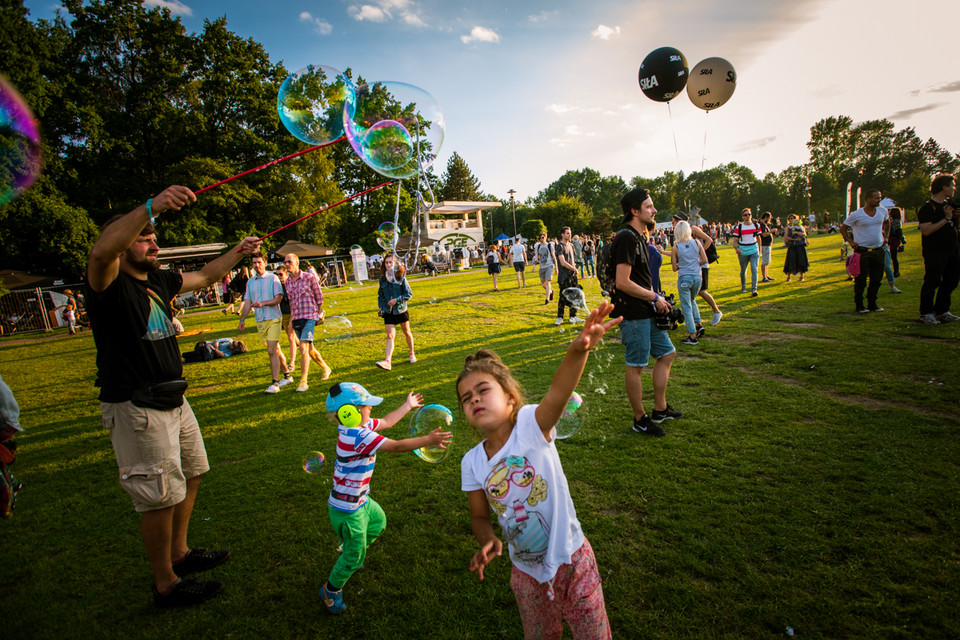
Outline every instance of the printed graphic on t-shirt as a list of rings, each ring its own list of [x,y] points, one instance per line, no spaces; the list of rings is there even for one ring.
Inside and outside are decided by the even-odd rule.
[[[176,335],[176,330],[164,309],[164,303],[157,293],[156,293],[147,286],[146,290],[149,296],[150,302],[150,311],[148,320],[147,331],[143,338],[144,340],[157,341],[165,339]]]
[[[531,564],[542,564],[547,552],[550,530],[548,522],[534,507],[546,500],[548,493],[547,482],[536,471],[524,456],[507,456],[495,465],[486,479],[484,486],[488,501],[498,517],[509,545],[516,550],[515,559]]]

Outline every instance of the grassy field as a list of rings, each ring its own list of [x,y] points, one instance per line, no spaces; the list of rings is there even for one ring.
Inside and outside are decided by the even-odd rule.
[[[836,235],[813,237],[807,282],[784,283],[782,246],[774,249],[773,284],[763,285],[758,299],[740,293],[736,256],[725,246],[711,272],[711,288],[726,316],[696,347],[679,345],[667,398],[684,419],[666,423],[667,437],[650,440],[630,432],[631,414],[623,389],[623,351],[615,335],[593,354],[578,389],[584,397],[582,431],[558,445],[581,523],[597,554],[613,634],[625,638],[778,638],[790,627],[801,638],[960,638],[959,323],[931,327],[916,322],[922,269],[917,231],[911,228],[896,297],[881,288],[882,313],[856,315]],[[135,514],[121,488],[108,435],[101,426],[93,379],[95,351],[91,335],[0,341],[0,370],[21,404],[24,431],[14,472],[24,485],[13,519],[0,522],[5,554],[0,570],[2,638],[522,638],[505,556],[491,564],[482,583],[466,569],[474,547],[458,461],[476,441],[456,407],[454,381],[465,356],[483,345],[499,352],[535,403],[545,391],[575,329],[552,327],[556,307],[543,305],[539,286],[516,292],[512,271],[504,270],[499,294],[484,271],[413,280],[411,313],[420,361],[385,372],[372,366],[383,352],[383,326],[376,314],[375,285],[328,292],[327,314],[346,313],[355,327],[350,340],[320,345],[337,381],[356,381],[385,398],[384,413],[399,405],[410,389],[455,410],[455,439],[447,460],[432,466],[409,454],[380,454],[371,492],[388,514],[388,528],[344,590],[348,612],[330,617],[315,593],[338,555],[326,513],[331,468],[310,476],[299,467],[302,456],[313,449],[333,457],[336,430],[323,413],[327,385],[314,376],[309,393],[262,394],[269,381],[267,356],[254,331],[247,331],[251,354],[185,367],[189,398],[203,429],[212,468],[203,481],[191,528],[192,544],[233,550],[231,561],[210,574],[228,585],[219,598],[190,610],[160,611],[151,606],[149,572]],[[206,339],[236,335],[236,317],[215,312],[186,315],[186,329],[207,328]],[[583,281],[592,305],[600,300],[595,279]],[[669,291],[677,288],[668,266],[662,276]],[[408,435],[404,420],[387,435]],[[183,351],[200,338],[181,339]]]

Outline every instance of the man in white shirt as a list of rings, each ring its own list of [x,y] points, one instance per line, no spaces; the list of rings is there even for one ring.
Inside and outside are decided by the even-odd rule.
[[[511,247],[510,250],[518,284],[518,289],[525,287],[525,268],[527,263],[526,254],[526,248],[523,242],[517,239]]]
[[[885,257],[884,247],[889,229],[888,211],[879,205],[882,195],[879,189],[869,189],[865,192],[864,207],[850,213],[839,229],[841,234],[855,252],[860,255],[860,274],[855,278],[854,295],[857,313],[880,312],[884,310],[877,305],[877,296],[883,277]],[[867,306],[864,308],[863,295],[866,287]]]

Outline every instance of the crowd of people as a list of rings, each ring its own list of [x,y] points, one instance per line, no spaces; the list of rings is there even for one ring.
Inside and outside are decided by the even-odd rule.
[[[555,447],[555,426],[581,377],[590,350],[617,324],[624,350],[626,396],[633,412],[633,432],[656,437],[665,435],[664,423],[684,416],[666,400],[672,364],[677,352],[661,319],[672,311],[659,270],[667,259],[676,275],[686,345],[695,345],[705,332],[696,300],[702,297],[713,309],[712,326],[724,316],[708,291],[709,271],[716,262],[718,237],[677,211],[668,232],[656,230],[654,201],[647,191],[635,188],[621,198],[622,227],[608,242],[611,300],[583,317],[564,295],[558,302],[556,325],[569,308],[569,322],[584,325],[567,349],[551,385],[539,404],[525,404],[519,385],[497,355],[483,348],[467,358],[454,386],[466,419],[484,438],[461,462],[462,483],[478,548],[468,565],[482,580],[485,567],[502,552],[503,543],[492,527],[491,506],[507,542],[513,569],[512,583],[526,636],[553,634],[567,621],[577,637],[611,637],[596,560],[579,522]],[[242,333],[251,310],[270,359],[270,394],[291,383],[297,354],[302,365],[298,391],[307,391],[310,362],[318,364],[326,381],[333,373],[314,347],[316,326],[324,321],[323,294],[317,275],[301,269],[297,255],[288,254],[276,272],[268,271],[258,238],[247,238],[197,272],[159,270],[155,217],[195,201],[192,191],[174,185],[127,214],[109,219],[91,252],[84,294],[97,351],[97,381],[103,419],[115,450],[121,484],[141,516],[141,535],[153,576],[153,599],[160,608],[201,604],[224,589],[220,581],[188,578],[226,562],[231,552],[188,546],[188,529],[200,482],[209,467],[200,427],[183,393],[186,388],[170,302],[176,295],[219,283],[247,255],[253,271],[243,273],[238,330]],[[371,411],[383,401],[358,384],[342,381],[329,388],[325,405],[338,430],[337,459],[328,506],[331,527],[342,542],[342,553],[318,593],[332,614],[346,610],[342,589],[363,563],[368,546],[386,529],[385,512],[368,494],[377,452],[411,451],[426,446],[446,448],[451,433],[440,430],[398,441],[380,434],[422,402],[413,392],[399,408],[376,420]],[[954,176],[939,176],[931,185],[931,198],[918,212],[925,272],[920,295],[921,321],[934,324],[960,319],[949,312],[951,294],[960,279],[960,242],[955,224]],[[509,247],[489,247],[484,258],[496,288],[501,262],[513,262],[519,290],[526,286],[525,266],[536,264],[546,306],[554,297],[553,274],[561,291],[579,287],[578,278],[598,276],[596,260],[605,244],[600,238],[577,237],[565,226],[555,242],[543,235],[530,247],[518,240]],[[853,264],[855,310],[861,313],[882,311],[876,299],[885,266],[904,241],[894,218],[880,205],[880,191],[870,189],[863,208],[851,213],[840,228]],[[375,365],[390,371],[398,326],[405,336],[410,363],[417,363],[408,305],[413,293],[403,267],[387,254],[381,265],[377,307],[386,330],[385,357]],[[742,292],[757,295],[758,285],[771,280],[767,268],[775,231],[766,212],[756,222],[748,208],[729,234],[739,262]],[[786,276],[807,273],[807,228],[792,215],[783,230]],[[201,344],[220,358],[247,351],[243,342],[226,338]],[[653,402],[645,401],[642,374],[652,359]],[[538,522],[528,522],[526,506],[537,505]],[[280,347],[285,335],[291,357]]]

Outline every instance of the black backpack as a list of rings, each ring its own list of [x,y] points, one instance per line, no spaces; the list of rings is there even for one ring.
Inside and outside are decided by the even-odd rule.
[[[627,233],[631,233],[638,235],[636,231],[628,226],[619,231],[610,242],[606,243],[597,251],[596,262],[596,274],[601,291],[604,296],[611,296],[615,288],[616,276],[616,264],[611,257],[613,246],[620,234]]]

